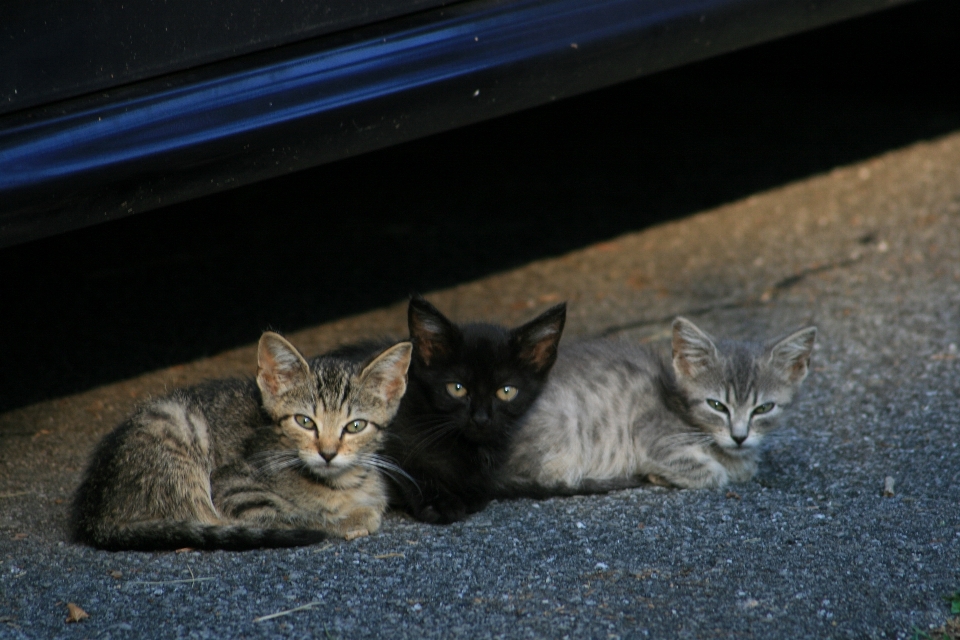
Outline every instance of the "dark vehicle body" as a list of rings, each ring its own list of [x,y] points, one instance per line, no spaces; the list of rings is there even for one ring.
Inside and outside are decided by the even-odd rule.
[[[475,0],[446,4],[432,0],[334,1],[324,4],[311,0],[61,0],[45,3],[16,0],[5,3],[0,27],[0,246],[10,245],[231,188],[494,117],[906,2],[902,0]]]

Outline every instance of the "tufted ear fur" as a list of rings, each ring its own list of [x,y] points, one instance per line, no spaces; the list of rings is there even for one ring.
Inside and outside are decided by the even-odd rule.
[[[360,385],[369,389],[384,400],[389,412],[394,412],[406,390],[407,384],[407,372],[410,364],[412,353],[412,344],[408,342],[402,342],[387,349],[365,366],[359,377]]]
[[[264,396],[277,397],[282,395],[308,378],[310,374],[307,362],[292,344],[277,333],[265,332],[261,337],[258,347],[258,363],[257,382]]]
[[[672,348],[674,369],[678,378],[683,379],[695,378],[720,358],[716,347],[709,335],[704,332],[691,322],[683,317],[677,317],[673,324]]]
[[[454,324],[430,303],[420,296],[413,296],[410,301],[408,308],[408,321],[410,336],[415,353],[425,365],[429,366],[436,360],[449,356],[453,350],[455,342],[459,339],[460,333]]]
[[[514,345],[521,360],[533,366],[536,371],[543,374],[548,372],[556,360],[558,346],[565,323],[566,303],[564,302],[550,308],[529,322],[511,331],[511,341]]]
[[[808,375],[809,363],[817,332],[816,327],[809,327],[798,331],[776,342],[768,348],[770,366],[779,377],[790,384],[798,384]]]

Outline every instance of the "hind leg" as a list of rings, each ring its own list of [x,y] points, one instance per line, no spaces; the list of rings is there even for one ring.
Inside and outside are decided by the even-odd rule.
[[[149,404],[104,440],[95,453],[86,477],[76,496],[75,534],[78,540],[105,547],[113,545],[121,531],[163,521],[190,522],[201,524],[219,524],[220,518],[211,500],[205,423],[200,416],[192,415],[178,402],[169,399]],[[123,538],[135,546],[136,532],[132,529]]]

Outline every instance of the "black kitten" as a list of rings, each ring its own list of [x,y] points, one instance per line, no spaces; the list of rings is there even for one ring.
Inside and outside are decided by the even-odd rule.
[[[454,324],[422,297],[412,298],[408,310],[410,338],[414,346],[407,390],[394,420],[388,428],[383,453],[398,462],[409,478],[393,477],[394,503],[422,521],[432,523],[452,523],[484,508],[493,496],[493,477],[508,455],[510,443],[520,419],[538,396],[555,361],[565,319],[566,303],[554,306],[530,322],[512,330],[488,323]],[[338,349],[338,356],[355,357],[377,351],[382,344],[369,343]]]

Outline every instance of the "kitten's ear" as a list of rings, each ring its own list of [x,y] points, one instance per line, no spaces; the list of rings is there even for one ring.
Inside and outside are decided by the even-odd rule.
[[[521,360],[532,365],[539,373],[546,373],[553,365],[556,359],[558,346],[565,323],[566,309],[566,302],[554,306],[544,312],[531,321],[511,331],[511,339]]]
[[[780,340],[769,348],[770,357],[769,361],[770,365],[779,376],[791,384],[799,384],[806,376],[809,369],[809,363],[817,332],[816,327],[809,327],[798,331]]]
[[[420,296],[413,296],[410,301],[408,308],[408,322],[411,341],[416,352],[425,365],[429,366],[436,358],[442,358],[450,353],[453,341],[458,332],[455,325],[430,303]]]
[[[406,391],[407,383],[407,373],[412,355],[412,344],[408,342],[402,342],[384,351],[365,366],[359,376],[361,386],[370,386],[376,394],[384,399],[389,409],[393,411]]]
[[[272,396],[279,396],[309,377],[309,366],[304,358],[292,344],[278,334],[271,332],[265,332],[260,339],[258,347],[258,362],[257,383],[263,393]]]
[[[674,369],[679,378],[694,378],[719,359],[717,350],[710,336],[701,330],[690,321],[682,317],[677,317],[673,324],[672,348]]]

